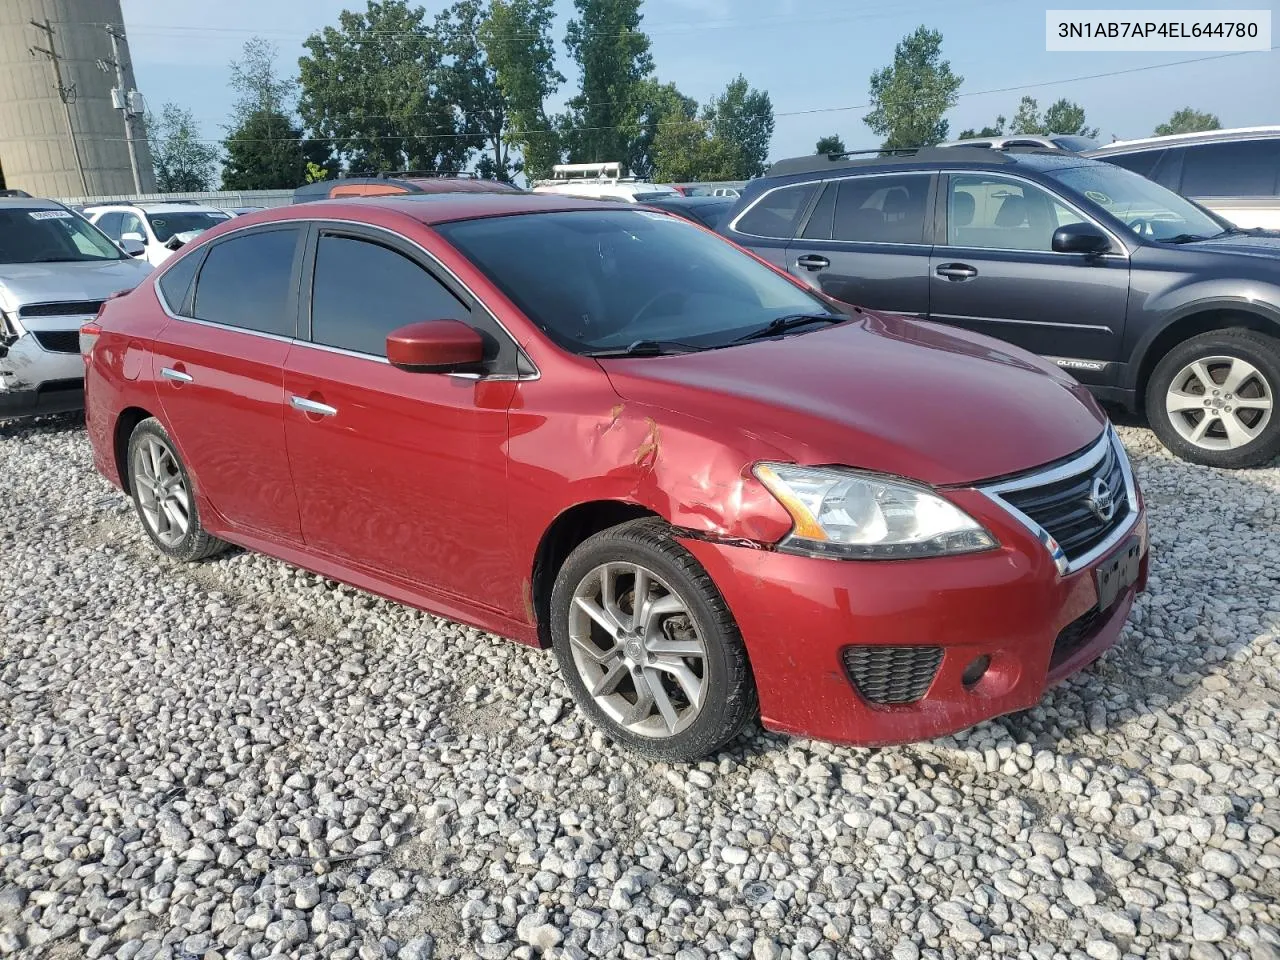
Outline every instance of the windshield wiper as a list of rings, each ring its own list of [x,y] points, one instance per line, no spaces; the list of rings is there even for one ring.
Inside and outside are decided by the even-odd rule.
[[[603,349],[588,352],[584,355],[595,358],[674,355],[702,351],[704,347],[679,341],[665,340],[642,339],[635,341],[626,347]]]
[[[802,326],[817,323],[841,323],[851,318],[843,314],[803,313],[780,316],[771,321],[764,327],[737,338],[732,342],[742,342],[771,337]]]
[[[1161,242],[1176,244],[1182,244],[1207,240],[1212,238],[1197,234],[1184,233],[1162,240]]]

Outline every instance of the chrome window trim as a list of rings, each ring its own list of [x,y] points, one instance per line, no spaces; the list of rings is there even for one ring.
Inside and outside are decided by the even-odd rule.
[[[499,375],[484,377],[479,374],[452,373],[447,376],[463,379],[506,381],[535,381],[541,378],[540,369],[505,325],[457,274],[417,242],[390,228],[355,220],[344,220],[330,216],[306,216],[235,227],[220,235],[213,243],[219,243],[235,234],[259,228],[266,230],[273,226],[285,226],[295,223],[310,223],[347,225],[380,231],[411,245],[462,288],[478,307],[490,316],[535,371],[530,375]],[[178,314],[172,310],[162,292],[159,282],[176,259],[171,257],[151,277],[151,286],[165,313],[172,319],[289,343],[390,365],[386,357],[319,344],[294,337],[287,337]]]
[[[1039,189],[1078,215],[1085,222],[1092,224],[1107,235],[1123,252],[1119,253],[1113,251],[1099,255],[1101,259],[1122,260],[1128,261],[1131,257],[1128,245],[1113,231],[1075,204],[1040,182],[1012,174],[1001,172],[944,169],[937,172],[949,176],[971,176],[977,173],[1000,179],[1010,180]],[[1014,248],[980,247],[953,245],[948,242],[950,209],[949,202],[950,186],[948,182],[948,196],[945,200],[947,222],[944,228],[944,242],[933,246],[935,250],[965,250],[985,252],[1027,254],[1080,258],[1082,254],[1043,250],[1030,250]]]
[[[1067,463],[1046,471],[1024,474],[1009,480],[976,487],[979,491],[1025,526],[1045,547],[1053,559],[1060,576],[1070,575],[1093,564],[1132,533],[1138,522],[1139,514],[1135,480],[1127,454],[1113,426],[1109,422],[1101,437],[1086,451]],[[1002,497],[1003,493],[1045,486],[1095,469],[1105,456],[1109,447],[1118,455],[1130,510],[1127,519],[1100,543],[1074,560],[1069,561],[1052,536],[1041,526]]]

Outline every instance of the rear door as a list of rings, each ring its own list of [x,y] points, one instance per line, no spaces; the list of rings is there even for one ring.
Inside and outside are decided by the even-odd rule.
[[[1115,363],[1120,358],[1129,287],[1129,257],[1118,240],[1113,241],[1116,252],[1099,256],[1053,252],[1051,238],[1057,227],[1089,218],[1083,212],[1033,182],[999,173],[954,173],[945,176],[945,234],[933,251],[930,263],[930,318],[963,327],[1004,340],[1053,359],[1084,383],[1110,385]]]
[[[199,492],[228,524],[257,536],[287,541],[301,541],[300,520],[285,448],[283,368],[297,330],[297,287],[305,230],[297,225],[271,225],[229,235],[202,251],[194,284],[167,284],[168,272],[158,281],[162,292],[182,301],[166,304],[170,319],[154,340],[153,371],[167,424]],[[179,281],[193,258],[185,258],[174,265]]]
[[[507,409],[515,392],[518,348],[492,317],[431,257],[396,233],[348,224],[328,224],[315,227],[313,263],[304,276],[304,303],[309,299],[310,339],[293,350],[286,366],[286,441],[301,510],[303,535],[309,548],[404,581],[455,596],[476,597],[478,584],[490,584],[489,603],[509,615],[519,610],[512,586],[506,490]],[[385,355],[386,334],[411,322],[456,319],[477,328],[488,345],[488,368],[483,375],[413,373],[390,366]]]
[[[738,243],[783,269],[787,269],[787,248],[809,210],[821,183],[807,182],[782,186],[766,191],[741,213],[736,215],[722,232]]]
[[[870,174],[826,182],[798,237],[787,246],[786,267],[792,274],[839,301],[922,318],[929,312],[929,257],[932,248],[927,226],[933,206],[934,175],[924,172],[892,174]]]

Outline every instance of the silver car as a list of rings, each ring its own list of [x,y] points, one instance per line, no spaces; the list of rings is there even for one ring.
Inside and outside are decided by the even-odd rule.
[[[108,239],[101,231],[60,203],[42,199],[0,197],[0,420],[82,409],[84,367],[79,348],[79,326],[96,316],[100,304],[114,293],[133,289],[150,271],[151,267]]]

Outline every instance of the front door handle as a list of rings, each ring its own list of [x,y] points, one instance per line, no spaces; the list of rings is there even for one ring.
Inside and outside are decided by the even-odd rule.
[[[191,375],[183,371],[167,367],[161,369],[161,375],[165,378],[178,383],[191,383],[194,379]]]
[[[938,266],[935,271],[939,276],[955,282],[959,282],[971,279],[979,275],[975,267],[961,263],[947,263]]]
[[[828,258],[817,255],[803,255],[797,258],[797,265],[807,270],[814,271],[824,269],[830,266],[830,262]]]
[[[337,414],[337,408],[308,398],[290,395],[290,403],[294,408],[308,414],[320,416],[333,416]]]

